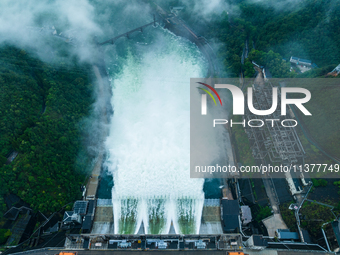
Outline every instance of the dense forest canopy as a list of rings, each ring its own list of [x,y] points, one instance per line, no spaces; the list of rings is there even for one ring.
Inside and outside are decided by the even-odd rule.
[[[277,0],[262,0],[258,1],[246,0],[228,0],[220,1],[220,6],[215,7],[215,12],[208,17],[203,15],[206,10],[198,8],[199,4],[191,0],[184,1],[178,0],[172,0],[169,5],[174,6],[184,6],[185,8],[179,15],[188,22],[197,33],[211,40],[215,40],[219,47],[219,56],[226,68],[226,75],[239,77],[241,69],[248,71],[248,78],[254,73],[249,70],[248,60],[241,64],[241,57],[247,41],[249,52],[253,49],[266,53],[273,51],[281,59],[289,60],[292,55],[300,58],[309,59],[319,67],[339,65],[340,53],[340,2],[333,0],[301,0],[297,1]],[[285,64],[279,63],[278,69],[283,71],[272,76],[279,77],[289,77]],[[261,64],[266,65],[270,62],[266,61]],[[253,60],[250,55],[249,60]]]
[[[173,5],[185,5],[183,15],[194,29],[218,45],[218,56],[224,66],[224,76],[231,77],[239,77],[242,71],[245,77],[252,78],[255,74],[253,61],[269,70],[273,78],[309,78],[324,77],[340,63],[340,2],[332,0],[295,1],[275,0],[250,1],[246,0],[225,0],[223,6],[229,7],[221,12],[211,16],[210,20],[202,19],[199,12],[194,12],[187,1],[173,1]],[[340,121],[338,97],[340,99],[340,91],[338,86],[326,86],[321,80],[319,84],[304,83],[303,87],[310,90],[312,94],[312,99],[307,106],[312,113],[312,117],[302,116],[306,130],[320,146],[326,150],[329,154],[338,158],[340,157],[340,151],[337,145],[340,141],[340,137],[337,132]],[[289,61],[291,56],[310,60],[318,66],[301,74]],[[248,47],[248,58],[245,57],[245,52]],[[242,54],[244,58],[242,64]]]
[[[301,0],[297,1],[275,0],[262,0],[258,1],[244,0],[222,0],[220,6],[215,7],[215,13],[208,18],[203,15],[204,10],[196,8],[195,1],[172,0],[170,5],[174,6],[178,5],[186,7],[179,15],[188,22],[193,30],[216,44],[217,56],[224,67],[222,76],[231,77],[239,77],[242,73],[247,78],[253,78],[256,73],[252,61],[266,68],[274,78],[309,78],[324,77],[340,63],[340,1],[328,0]],[[316,85],[303,84],[305,88],[310,89],[312,93],[312,99],[308,105],[314,117],[301,116],[310,135],[330,154],[339,158],[340,151],[337,145],[340,143],[340,138],[337,132],[340,121],[340,106],[336,99],[340,97],[340,92],[337,86],[327,87],[322,84]],[[310,70],[302,73],[295,66],[291,65],[290,60],[291,56],[311,60],[316,66]]]
[[[268,52],[272,51],[279,54],[281,59],[289,60],[291,56],[309,59],[320,67],[339,64],[340,54],[339,50],[340,46],[340,35],[339,31],[340,25],[340,2],[329,0],[316,0],[312,1],[303,1],[294,9],[289,8],[278,10],[271,5],[265,5],[265,1],[254,3],[244,2],[239,5],[240,9],[240,13],[238,17],[222,14],[222,21],[217,19],[210,36],[216,36],[220,41],[224,42],[224,46],[220,53],[228,64],[227,69],[230,73],[237,74],[240,72],[240,61],[235,62],[236,59],[241,57],[246,40],[248,41],[248,46],[250,50],[254,48],[259,51]],[[282,72],[277,73],[274,77],[287,77],[286,69],[283,68]],[[261,64],[268,65],[269,61],[265,61]],[[249,60],[253,60],[251,55]]]
[[[92,93],[92,86],[90,82],[90,66],[84,64],[80,65],[75,61],[67,64],[61,63],[57,65],[47,64],[31,56],[25,51],[13,47],[5,46],[0,49],[0,158],[1,214],[7,209],[4,203],[3,196],[10,193],[17,195],[31,206],[35,210],[39,210],[43,212],[51,212],[59,209],[67,203],[79,198],[81,185],[84,180],[83,166],[75,162],[82,147],[81,134],[84,127],[79,123],[89,114],[90,106],[93,102]],[[12,163],[6,165],[6,158],[14,151],[19,153]]]
[[[68,60],[67,64],[60,62],[56,64],[47,64],[29,54],[23,49],[2,45],[0,51],[0,218],[6,209],[3,197],[8,194],[15,194],[28,203],[35,211],[50,212],[60,209],[64,205],[79,198],[81,185],[84,179],[84,166],[78,161],[80,152],[84,150],[82,143],[82,132],[85,128],[82,120],[88,116],[93,102],[90,64],[79,64],[77,60]],[[285,6],[286,1],[269,0],[265,1],[233,0],[220,1],[231,9],[211,14],[209,18],[200,15],[204,11],[192,7],[196,5],[194,0],[180,0],[164,1],[158,0],[158,4],[164,4],[169,11],[169,6],[185,6],[179,15],[196,32],[210,40],[216,42],[217,56],[221,61],[224,68],[223,77],[239,77],[241,70],[246,77],[253,77],[255,72],[252,61],[269,69],[273,77],[281,78],[296,77],[322,77],[340,63],[340,1],[330,0],[305,0],[297,1],[291,6]],[[322,89],[311,87],[315,92],[312,105],[308,106],[315,117],[304,120],[314,138],[330,152],[339,157],[340,150],[337,146],[340,142],[337,132],[340,120],[338,99],[340,95],[339,87],[326,87]],[[291,56],[309,59],[319,67],[302,74],[290,70],[289,60]],[[249,145],[242,135],[235,135],[235,140],[247,145],[237,151],[247,155],[247,162],[253,163],[252,154],[242,150],[249,150]],[[6,160],[12,152],[18,152],[18,156],[10,163]],[[241,59],[248,47],[248,58]],[[328,119],[328,125],[322,125],[324,119]]]

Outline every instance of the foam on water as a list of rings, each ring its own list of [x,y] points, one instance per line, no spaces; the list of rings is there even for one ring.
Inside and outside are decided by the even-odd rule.
[[[112,103],[114,110],[109,136],[106,142],[106,146],[108,153],[108,169],[113,173],[114,185],[112,192],[115,232],[123,234],[137,233],[143,221],[146,233],[156,234],[161,233],[168,234],[172,222],[176,232],[186,234],[199,232],[201,216],[204,201],[203,184],[203,179],[190,179],[189,166],[190,162],[189,133],[190,123],[189,108],[189,89],[191,77],[204,77],[206,72],[206,64],[196,46],[163,30],[160,37],[153,43],[141,49],[137,49],[137,53],[128,53],[120,72],[111,77],[113,94]]]

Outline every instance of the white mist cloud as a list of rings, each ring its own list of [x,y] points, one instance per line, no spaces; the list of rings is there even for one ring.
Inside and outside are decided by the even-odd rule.
[[[208,21],[211,19],[213,14],[215,14],[219,15],[224,11],[228,13],[235,12],[235,9],[239,9],[234,5],[232,5],[228,3],[224,0],[194,0],[196,1],[188,0],[184,0],[182,1],[186,8],[191,8],[194,15]]]
[[[223,11],[227,11],[229,6],[222,0],[209,0],[211,1],[203,0],[197,0],[199,1],[195,1],[194,7],[194,11],[199,14],[206,18],[207,18],[213,13],[220,13]]]
[[[72,0],[50,1],[46,0],[32,1],[6,0],[0,1],[0,44],[4,43],[13,44],[19,47],[26,47],[34,49],[39,53],[53,50],[44,37],[47,35],[58,35],[62,32],[69,31],[66,37],[71,35],[71,30],[73,37],[82,42],[79,48],[79,52],[83,52],[82,47],[92,39],[95,34],[101,34],[100,26],[94,22],[95,15],[94,8],[88,0]],[[56,38],[54,40],[61,40]]]
[[[270,0],[248,0],[247,3],[252,3],[261,4],[267,7],[269,7],[273,8],[277,11],[297,11],[301,9],[307,2],[306,0],[274,0],[276,1]]]

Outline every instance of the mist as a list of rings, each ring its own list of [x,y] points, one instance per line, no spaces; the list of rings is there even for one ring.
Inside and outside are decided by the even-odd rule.
[[[94,35],[100,35],[102,32],[100,26],[94,21],[95,13],[95,8],[88,0],[53,1],[46,0],[32,1],[4,0],[0,2],[0,45],[7,44],[12,45],[29,50],[35,53],[44,61],[52,61],[58,54],[55,43],[62,42],[67,42],[72,45],[69,50],[72,55],[77,55],[79,59],[87,61],[91,58],[89,48],[92,42]]]

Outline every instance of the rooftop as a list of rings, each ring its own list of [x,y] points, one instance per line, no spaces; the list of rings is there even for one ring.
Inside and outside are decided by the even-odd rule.
[[[65,211],[63,219],[63,222],[72,222],[72,216],[74,212],[72,211]]]
[[[253,235],[252,238],[253,238],[253,242],[255,246],[260,246],[267,247],[268,245],[268,240],[263,238],[263,236],[261,235]]]
[[[242,216],[242,220],[244,224],[247,224],[251,222],[252,221],[252,217],[250,207],[248,206],[241,206]]]
[[[279,229],[277,230],[278,238],[281,239],[291,239],[298,240],[299,238],[299,236],[297,232],[291,232],[287,229]]]
[[[221,204],[222,202],[222,208],[223,216],[222,214],[223,224],[223,230],[226,232],[234,232],[238,227],[239,229],[239,218],[240,210],[239,205],[237,200],[234,200],[222,199]]]
[[[301,62],[305,63],[312,64],[312,61],[307,59],[304,59],[296,57],[291,56],[291,57],[290,61],[294,60],[293,61]]]
[[[88,203],[88,201],[79,200],[74,203],[73,209],[74,213],[81,215],[85,215],[87,211]]]
[[[240,210],[238,201],[236,200],[222,199],[221,204],[222,202],[223,215],[227,214],[228,215],[238,215],[240,214]]]

